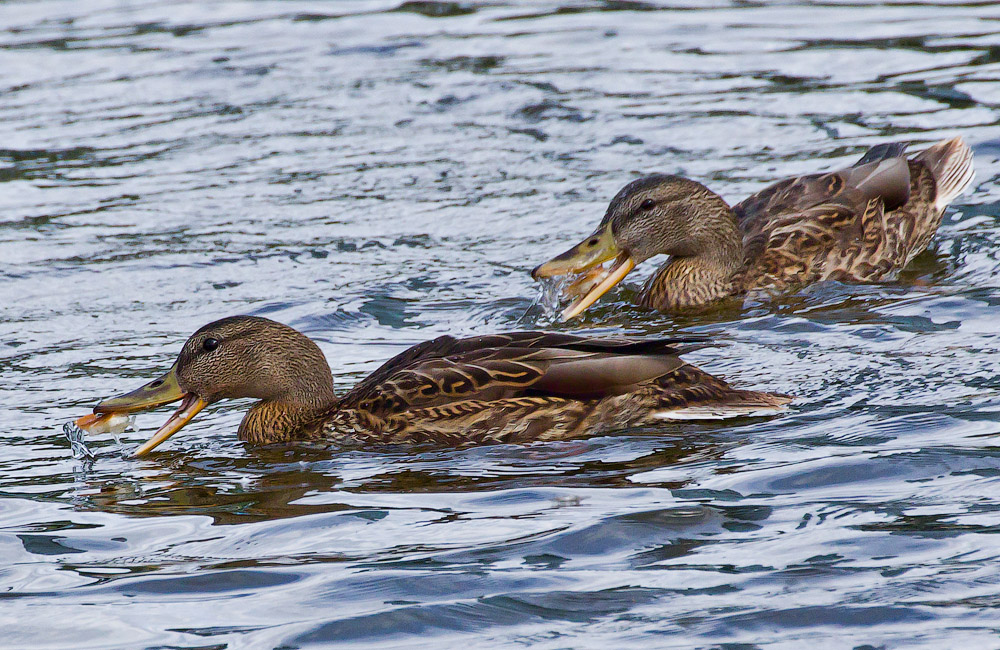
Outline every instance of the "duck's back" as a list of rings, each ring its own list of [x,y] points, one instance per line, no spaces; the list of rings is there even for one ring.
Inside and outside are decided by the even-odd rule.
[[[739,390],[678,358],[681,353],[700,347],[701,338],[642,340],[591,338],[559,333],[517,332],[461,339],[446,336],[417,345],[392,359],[343,397],[325,427],[325,435],[335,438],[344,436],[388,443],[434,442],[454,445],[563,439],[606,428],[637,426],[685,409],[702,408],[729,414],[778,409],[789,400],[786,396]]]
[[[939,225],[946,206],[971,183],[973,175],[971,149],[959,138],[937,143],[909,160],[904,157],[905,144],[878,145],[853,166],[844,170],[783,180],[744,200],[733,208],[744,236],[744,268],[736,282],[743,291],[758,289],[783,291],[814,282],[832,279],[851,282],[872,282],[888,278],[926,248]]]

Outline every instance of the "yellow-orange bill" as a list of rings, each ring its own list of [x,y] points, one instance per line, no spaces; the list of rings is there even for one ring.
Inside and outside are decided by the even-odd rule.
[[[144,456],[165,441],[182,428],[209,403],[191,393],[185,395],[179,409],[158,429],[150,439],[135,450],[134,457]]]
[[[102,401],[94,409],[94,414],[121,414],[149,410],[153,408],[180,400],[187,395],[179,386],[175,364],[167,373],[153,381],[131,392]]]
[[[630,257],[623,255],[616,258],[616,263],[607,270],[601,281],[584,296],[579,299],[562,312],[561,318],[564,322],[578,315],[588,308],[610,289],[621,281],[635,266],[634,260]]]
[[[607,273],[607,269],[600,267],[596,267],[578,275],[569,285],[563,288],[562,292],[563,296],[574,300],[585,295],[602,281]]]
[[[615,259],[620,253],[609,224],[602,224],[591,236],[564,252],[538,266],[532,270],[532,277],[537,280],[565,275],[582,273],[607,261]]]

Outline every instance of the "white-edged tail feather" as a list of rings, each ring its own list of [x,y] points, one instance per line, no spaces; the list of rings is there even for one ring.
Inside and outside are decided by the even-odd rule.
[[[973,152],[960,136],[952,139],[939,142],[914,157],[928,166],[935,178],[937,189],[935,204],[939,211],[943,210],[971,184],[974,178]]]
[[[788,410],[788,406],[739,405],[713,404],[678,408],[654,413],[654,418],[666,420],[719,420],[740,417],[758,417],[771,416]]]
[[[786,411],[786,405],[795,398],[785,394],[738,390],[734,390],[732,394],[724,401],[668,408],[656,412],[652,415],[657,419],[672,420],[706,420],[725,419],[737,417],[746,417],[767,416]]]

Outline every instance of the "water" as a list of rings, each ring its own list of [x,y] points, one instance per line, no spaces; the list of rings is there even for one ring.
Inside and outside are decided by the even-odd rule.
[[[1000,7],[990,3],[514,2],[510,3],[42,1],[0,3],[0,405],[4,418],[0,459],[0,622],[5,646],[21,648],[300,648],[340,643],[374,647],[705,648],[1000,647],[1000,445],[997,308],[1000,303]],[[775,419],[664,425],[664,429],[561,443],[467,449],[338,450],[315,445],[254,450],[235,440],[244,401],[213,406],[147,460],[124,460],[110,435],[87,438],[96,460],[75,460],[60,427],[104,397],[137,387],[167,369],[186,336],[209,320],[237,313],[261,314],[295,326],[320,342],[342,391],[406,345],[444,333],[468,334],[527,327],[711,335],[725,345],[689,357],[739,385],[799,395],[792,411]],[[934,246],[894,282],[873,287],[818,286],[768,305],[672,319],[629,306],[642,274],[572,324],[557,324],[539,308],[529,269],[593,231],[613,193],[640,172],[683,172],[737,200],[777,177],[846,165],[871,144],[903,139],[921,143],[962,133],[976,149],[977,182],[948,215]],[[167,418],[167,410],[141,416],[125,440],[134,446]]]

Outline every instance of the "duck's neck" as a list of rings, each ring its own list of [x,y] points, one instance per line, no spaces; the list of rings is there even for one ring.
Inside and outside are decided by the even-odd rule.
[[[240,425],[238,435],[240,439],[255,444],[265,444],[320,437],[326,416],[335,408],[336,399],[331,390],[330,395],[316,396],[307,401],[289,400],[264,400],[257,403],[247,412]]]
[[[742,237],[734,212],[720,199],[717,209],[705,215],[692,245],[681,255],[674,255],[647,281],[640,298],[640,304],[664,312],[702,306],[730,295],[734,292],[733,277],[742,267],[744,254]]]

